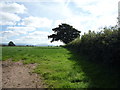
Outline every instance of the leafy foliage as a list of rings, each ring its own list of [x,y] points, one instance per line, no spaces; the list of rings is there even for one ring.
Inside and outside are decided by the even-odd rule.
[[[112,66],[114,65],[119,66],[120,64],[120,30],[117,29],[117,26],[113,27],[108,27],[110,28],[106,27],[102,29],[104,30],[96,33],[94,31],[92,32],[90,31],[81,36],[81,38],[77,39],[78,40],[72,42],[67,45],[67,47],[72,48],[74,48],[76,51],[88,56],[90,59],[88,60],[92,61],[105,64],[112,65]]]
[[[77,30],[71,26],[67,24],[61,24],[63,25],[58,25],[60,26],[53,29],[52,30],[56,33],[49,36],[48,37],[48,38],[52,38],[52,41],[51,42],[60,40],[61,41],[66,44],[67,44],[72,41],[76,38],[80,36],[80,31]]]

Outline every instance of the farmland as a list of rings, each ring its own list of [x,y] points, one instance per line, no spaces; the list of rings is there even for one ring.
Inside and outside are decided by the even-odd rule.
[[[47,87],[52,88],[114,88],[119,86],[119,75],[115,72],[106,68],[103,67],[98,64],[97,64],[87,61],[87,58],[81,55],[81,57],[79,54],[79,56],[72,52],[64,48],[60,47],[2,47],[2,58],[3,62],[5,60],[11,59],[13,62],[22,61],[24,65],[25,64],[37,63],[37,67],[34,69],[33,73],[36,73],[42,77],[43,81],[43,83],[45,83]]]

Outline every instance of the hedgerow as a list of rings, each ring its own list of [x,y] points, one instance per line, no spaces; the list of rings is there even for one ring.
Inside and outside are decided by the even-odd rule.
[[[120,30],[117,29],[117,26],[113,26],[115,27],[108,27],[102,28],[104,29],[98,32],[90,31],[90,29],[88,33],[83,33],[85,34],[80,37],[82,38],[78,38],[66,45],[65,47],[72,49],[78,53],[81,53],[87,56],[88,58],[89,56],[89,60],[95,62],[100,63],[104,63],[102,64],[108,65],[119,66],[120,64]]]

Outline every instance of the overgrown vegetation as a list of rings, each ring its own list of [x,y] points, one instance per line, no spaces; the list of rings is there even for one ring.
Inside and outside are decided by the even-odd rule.
[[[39,64],[38,65],[36,69],[32,72],[40,74],[43,78],[45,83],[48,87],[53,88],[110,88],[119,87],[119,78],[118,74],[115,73],[117,72],[112,72],[107,70],[100,66],[90,62],[85,59],[88,59],[81,56],[71,52],[64,48],[58,47],[2,47],[3,60],[6,60],[11,58],[13,61],[17,61],[22,60],[24,64],[35,63]]]
[[[91,61],[104,64],[106,65],[118,67],[120,66],[120,30],[117,29],[117,26],[113,27],[105,27],[102,31],[98,32],[90,31],[81,36],[81,38],[78,38],[70,43],[65,47],[67,47],[74,50],[74,51],[78,51],[76,52],[86,55],[89,59]]]

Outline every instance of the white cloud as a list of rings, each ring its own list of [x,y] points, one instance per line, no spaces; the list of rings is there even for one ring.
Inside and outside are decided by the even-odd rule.
[[[3,41],[9,38],[18,36],[23,35],[25,35],[26,34],[27,36],[29,31],[34,31],[36,29],[32,27],[7,27],[7,31],[1,31],[0,33],[2,36],[3,37],[4,37]]]
[[[52,22],[53,21],[46,18],[38,17],[29,16],[31,17],[24,18],[22,21],[21,25],[24,25],[34,27],[51,27]]]
[[[8,30],[18,31],[29,32],[27,31],[32,31],[37,30],[33,27],[7,27]]]
[[[43,31],[34,31],[36,32],[29,33],[27,39],[31,39],[30,38],[34,40],[32,41],[39,41],[39,43],[43,43],[48,42],[48,35],[52,34],[51,33]]]
[[[114,22],[116,18],[117,18],[118,12],[118,1],[120,0],[73,0],[73,1],[79,9],[80,8],[81,8],[85,11],[89,12],[91,14],[87,17],[91,18],[92,16],[97,23],[98,20],[96,19],[101,19],[102,22],[100,23],[103,24],[101,23],[109,19],[108,24],[109,22],[109,20],[110,22]],[[110,21],[112,19],[110,17],[112,17],[113,19],[113,15],[114,17],[114,21]],[[106,26],[107,24],[108,23],[105,24]],[[95,18],[98,17],[100,18]]]
[[[18,13],[22,13],[22,14],[26,12],[27,9],[26,9],[24,5],[15,3],[0,3],[0,25],[15,25],[18,20],[19,22],[21,18],[18,16]]]
[[[48,41],[48,36],[50,33],[49,32],[41,31],[35,31],[31,33],[29,33],[25,36],[18,38],[20,39],[15,39],[15,42],[20,43],[33,44],[35,45],[40,44],[47,44],[51,41],[49,39]],[[23,43],[23,41],[24,41],[24,42]]]
[[[31,37],[31,35],[34,36],[42,36],[42,35],[46,36],[52,33],[48,32],[42,31],[35,31],[29,34]]]
[[[11,13],[4,12],[0,12],[0,25],[14,25],[17,20],[18,22],[21,18],[15,14]]]
[[[85,6],[81,6],[83,7],[79,6],[79,7],[83,8],[85,10],[89,11],[93,16],[96,15],[110,15],[116,12],[117,12],[118,8],[117,4],[118,6],[118,0],[113,0],[115,1],[111,0],[103,0],[105,1],[99,0],[93,0],[97,2],[98,3],[93,2],[93,4],[89,4]],[[79,4],[81,3],[76,3]]]
[[[18,36],[20,34],[13,31],[2,31],[0,32],[2,35],[2,39],[3,37],[2,41],[4,42],[8,41],[11,37],[16,36]]]
[[[27,9],[26,8],[24,5],[15,3],[1,3],[0,6],[0,11],[4,12],[13,13],[25,13]]]
[[[1,0],[1,2],[16,2],[14,1],[19,2],[63,2],[68,0]]]
[[[51,39],[48,39],[48,35],[52,34],[53,33],[42,31],[35,31],[31,33],[28,33],[26,36],[20,37],[16,39],[14,39],[14,42],[20,44],[18,43],[25,44],[38,45],[63,45],[62,41],[61,43],[60,41],[51,43],[51,41],[50,43]],[[24,42],[23,43],[23,41],[24,41]]]
[[[81,33],[87,32],[89,30],[94,30],[98,31],[100,27],[108,26],[112,25],[112,26],[117,24],[118,7],[118,0],[102,0],[104,1],[100,0],[70,0],[76,5],[77,9],[80,13],[79,14],[73,13],[76,11],[72,12],[71,11],[69,7],[64,7],[67,9],[65,9],[67,13],[67,14],[65,12],[63,13],[67,15],[69,16],[64,19],[60,19],[56,20],[54,26],[57,26],[63,22],[63,23],[67,23],[71,25],[77,29],[81,31],[83,32]],[[80,11],[81,9],[85,12]],[[86,15],[84,14],[89,13]],[[69,12],[69,13],[67,12],[68,10]]]
[[[48,32],[38,32],[40,31],[36,32],[36,31],[32,33],[29,32],[28,34],[27,30],[23,31],[25,30],[20,30],[18,27],[15,31],[14,29],[16,29],[12,27],[10,28],[6,31],[2,31],[0,32],[2,35],[2,39],[3,43],[6,43],[9,42],[12,38],[12,42],[13,40],[16,44],[20,44],[18,43],[23,44],[33,44],[46,43],[46,42],[48,39],[47,40],[47,36],[48,35],[44,34]],[[12,37],[16,37],[16,39],[14,38]],[[21,36],[22,35],[24,36]]]
[[[53,45],[57,46],[61,45],[65,45],[63,42],[59,41],[57,41],[50,43],[50,40],[48,44],[49,45]]]
[[[80,30],[84,28],[82,27],[80,22],[80,18],[65,18],[67,19],[60,20],[56,20],[53,26],[55,28],[56,26],[57,28],[59,24],[60,25],[62,23],[66,23],[70,25],[79,30]]]

